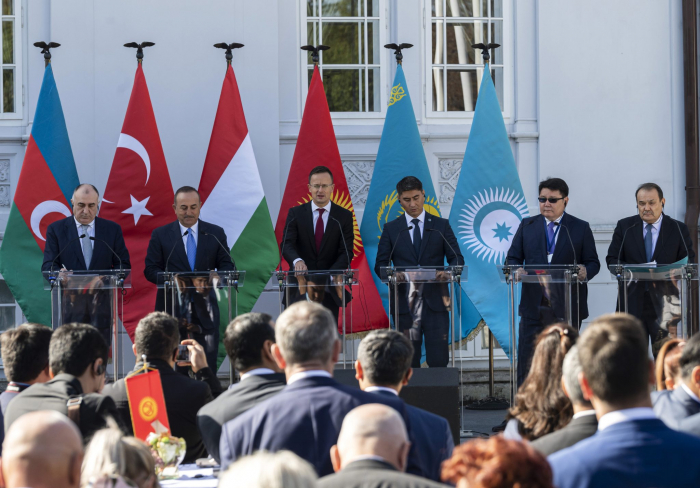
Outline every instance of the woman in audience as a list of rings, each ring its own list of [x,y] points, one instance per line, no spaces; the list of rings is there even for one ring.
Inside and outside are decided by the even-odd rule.
[[[252,455],[244,457],[234,463],[221,475],[218,486],[220,488],[235,488],[239,487],[254,488],[315,488],[317,476],[312,466],[295,454],[289,451],[281,451],[274,453],[259,451]]]
[[[81,481],[81,487],[104,486],[118,486],[125,481],[140,488],[160,488],[155,471],[155,463],[148,447],[141,441],[133,437],[125,437],[115,424],[109,427],[98,431],[87,446],[82,466]]]
[[[576,330],[562,323],[546,327],[537,338],[530,371],[516,395],[516,405],[509,410],[507,417],[508,421],[504,434],[506,438],[515,440],[526,439],[531,441],[557,430],[567,425],[573,416],[573,406],[561,387],[563,361],[566,354],[575,343],[578,337]]]
[[[664,343],[659,352],[656,359],[656,385],[657,391],[668,390],[673,390],[678,384],[678,380],[680,375],[679,360],[685,344],[685,341],[677,338],[673,338]]]
[[[495,436],[487,440],[481,439],[470,441],[455,447],[451,458],[443,462],[441,475],[442,481],[452,483],[458,488],[553,488],[553,477],[551,469],[545,457],[536,451],[527,443],[506,439],[500,436]]]

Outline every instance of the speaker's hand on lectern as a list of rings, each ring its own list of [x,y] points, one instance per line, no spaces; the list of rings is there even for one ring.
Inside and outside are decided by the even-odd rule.
[[[307,266],[303,260],[297,261],[294,267],[297,275],[301,275],[306,273],[308,270]]]
[[[587,271],[585,266],[581,265],[579,265],[578,275],[578,279],[582,281],[586,280],[587,275]]]

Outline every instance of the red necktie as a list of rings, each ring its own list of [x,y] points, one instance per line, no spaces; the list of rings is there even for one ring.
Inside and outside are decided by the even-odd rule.
[[[321,252],[320,251],[321,244],[324,233],[324,225],[322,217],[323,213],[326,209],[320,208],[318,210],[318,218],[316,223],[315,232],[315,240],[316,244],[317,252]]]

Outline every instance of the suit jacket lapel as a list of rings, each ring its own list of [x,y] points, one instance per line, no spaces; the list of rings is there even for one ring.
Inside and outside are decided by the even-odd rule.
[[[92,263],[95,262],[95,256],[99,253],[109,253],[110,257],[112,252],[108,250],[105,244],[97,239],[104,239],[102,224],[101,224],[96,217],[95,222],[94,233],[96,238],[93,242],[93,251],[92,258],[89,269],[97,269],[92,266]]]
[[[530,225],[535,225],[535,237],[538,242],[542,243],[540,247],[543,252],[544,257],[545,261],[548,254],[547,249],[547,235],[545,225],[545,217],[540,214],[536,220]]]
[[[641,224],[639,229],[634,229],[630,230],[631,236],[632,240],[636,243],[643,261],[644,262],[648,261],[646,258],[646,252],[644,242],[644,230],[646,223],[640,218],[642,217],[637,216],[637,221]]]
[[[195,269],[199,271],[203,271],[207,270],[206,262],[206,258],[212,251],[211,244],[216,244],[217,248],[219,247],[213,237],[207,236],[202,236],[202,231],[209,233],[209,230],[206,223],[200,220],[199,220],[195,261]]]
[[[416,261],[417,264],[418,260],[418,257],[415,252],[415,249],[412,242],[412,235],[408,235],[414,233],[414,229],[407,231],[403,230],[408,228],[408,224],[404,213],[396,219],[399,220],[398,239],[404,242],[403,246],[408,246],[411,250]]]
[[[176,220],[171,226],[170,232],[175,242],[175,250],[173,251],[173,255],[170,259],[170,263],[179,261],[180,265],[175,267],[177,270],[177,267],[181,268],[180,270],[190,271],[189,263],[183,241],[182,234],[180,231],[179,221]],[[169,264],[168,269],[173,272],[173,268]],[[171,251],[167,250],[165,251],[169,253]],[[167,261],[167,254],[166,259]]]
[[[302,206],[302,213],[301,224],[307,228],[307,232],[302,233],[308,236],[310,246],[317,255],[319,254],[315,244],[315,231],[313,223],[313,213],[311,207],[311,202],[308,202]]]
[[[77,225],[73,216],[66,219],[65,235],[67,240],[73,240],[71,247],[81,265],[83,270],[87,269],[82,249],[82,241],[78,239],[79,235],[77,229]]]
[[[328,239],[329,232],[341,232],[337,228],[339,224],[330,217],[337,218],[337,211],[338,205],[332,203],[330,213],[329,211],[328,219],[322,239],[320,248],[318,251],[319,256],[324,249],[324,248]],[[315,228],[314,230],[314,237],[315,235]],[[345,251],[343,247],[343,254]],[[333,231],[330,230],[334,229]],[[315,244],[315,237],[314,242]],[[342,242],[341,245],[342,248]]]
[[[657,239],[656,245],[654,249],[652,257],[652,261],[658,260],[657,256],[664,251],[664,247],[666,242],[670,242],[669,240],[674,229],[675,225],[670,221],[670,217],[664,215],[661,224],[659,231],[659,235]],[[671,264],[670,262],[668,263],[661,263],[664,264]],[[673,257],[672,259],[669,261],[673,261]]]
[[[433,232],[429,232],[429,229],[432,229],[434,226],[434,222],[432,216],[426,211],[424,224],[423,231],[421,235],[421,241],[420,252],[417,257],[419,262],[422,255],[427,245],[428,241],[432,237]]]

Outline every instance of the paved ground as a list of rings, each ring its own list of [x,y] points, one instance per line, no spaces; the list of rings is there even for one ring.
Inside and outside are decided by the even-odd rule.
[[[484,437],[484,435],[496,435],[491,431],[492,427],[501,424],[505,418],[507,410],[471,410],[463,409],[462,421],[463,431],[471,431],[471,435],[467,435],[463,432],[462,442],[470,438],[477,437]]]

